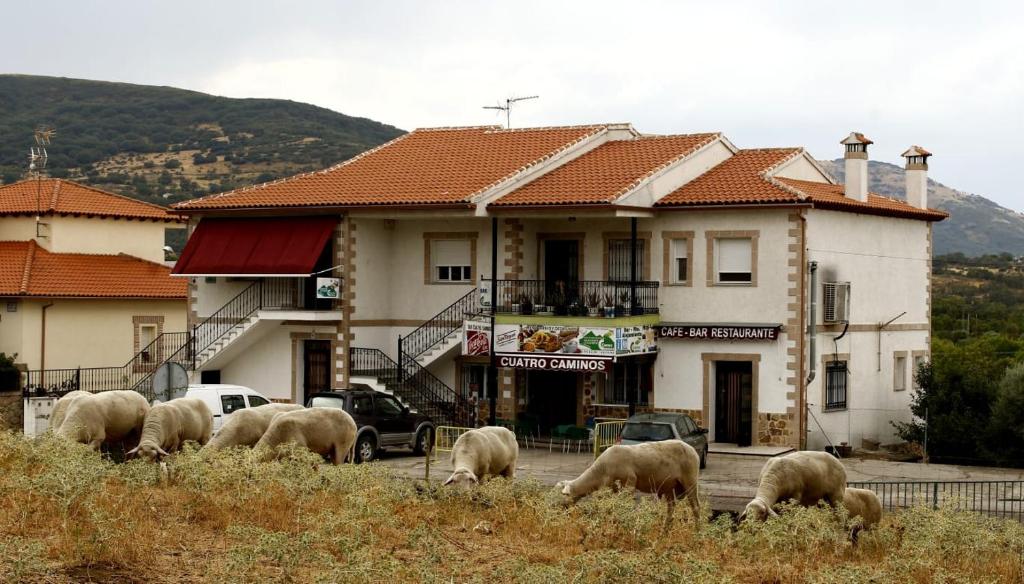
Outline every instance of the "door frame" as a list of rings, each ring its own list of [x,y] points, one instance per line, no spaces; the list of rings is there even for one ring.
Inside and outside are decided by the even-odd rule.
[[[536,268],[537,279],[545,281],[547,276],[545,268],[545,253],[546,241],[552,240],[577,241],[577,246],[578,276],[579,280],[585,280],[584,245],[586,236],[586,232],[568,232],[566,233],[537,233],[537,270]]]
[[[303,332],[291,332],[289,336],[292,344],[291,399],[292,403],[303,405],[305,400],[301,401],[304,390],[304,359],[305,349],[304,340],[322,340],[329,341],[331,345],[331,369],[330,378],[332,389],[337,381],[338,367],[337,351],[338,347],[337,335],[327,335],[323,333]]]
[[[713,392],[716,384],[716,373],[713,366],[715,361],[747,361],[751,363],[751,446],[759,446],[759,365],[762,357],[760,353],[701,353],[703,376],[703,393],[702,414],[705,426],[708,430],[709,440],[715,436],[715,420],[712,416],[712,405],[716,396]]]
[[[306,375],[310,352],[308,349],[310,343],[320,343],[324,348],[325,359],[324,364],[325,369],[326,387],[323,391],[330,391],[333,386],[331,374],[333,369],[332,360],[332,342],[328,339],[306,339],[302,341],[302,360],[301,364],[302,378],[302,404],[304,405],[309,397],[307,387],[307,382]]]

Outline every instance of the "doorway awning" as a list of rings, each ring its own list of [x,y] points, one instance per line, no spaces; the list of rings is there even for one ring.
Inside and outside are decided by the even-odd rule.
[[[337,217],[327,216],[299,217],[203,219],[191,235],[171,275],[192,276],[309,276],[338,222]]]

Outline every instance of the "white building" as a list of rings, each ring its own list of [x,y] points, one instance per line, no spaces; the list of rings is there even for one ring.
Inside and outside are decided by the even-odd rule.
[[[907,420],[913,363],[928,356],[930,334],[931,223],[947,216],[926,207],[926,152],[916,147],[907,151],[909,204],[867,193],[867,139],[856,133],[845,139],[848,185],[837,184],[800,148],[740,150],[720,134],[644,136],[625,123],[516,130],[488,127],[420,129],[330,169],[178,204],[177,210],[190,216],[191,238],[174,271],[190,280],[190,312],[196,344],[189,365],[197,378],[251,386],[279,400],[303,401],[308,392],[370,382],[449,424],[488,418],[492,402],[496,417],[537,427],[540,432],[649,409],[689,412],[718,442],[822,447],[826,432],[831,442],[893,441],[891,420]],[[495,289],[497,383],[489,386],[485,309]],[[492,250],[498,278],[492,282]]]

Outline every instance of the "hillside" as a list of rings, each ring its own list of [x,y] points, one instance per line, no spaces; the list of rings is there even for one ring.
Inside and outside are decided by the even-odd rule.
[[[929,179],[929,206],[943,209],[951,214],[950,218],[935,225],[934,233],[934,253],[938,255],[958,252],[970,256],[1008,252],[1015,255],[1024,255],[1024,214],[1005,208],[981,196],[956,190]],[[870,190],[884,195],[903,199],[905,190],[904,171],[901,167],[883,162],[871,161],[869,165]],[[844,167],[842,158],[831,161],[818,161],[839,180],[843,181]]]
[[[0,175],[6,183],[20,178],[27,165],[26,157],[36,125],[47,124],[58,130],[50,148],[47,169],[52,176],[74,178],[104,188],[146,200],[168,204],[204,194],[320,168],[342,161],[402,134],[399,129],[364,118],[351,117],[327,109],[286,100],[225,98],[174,88],[37,76],[0,75]]]

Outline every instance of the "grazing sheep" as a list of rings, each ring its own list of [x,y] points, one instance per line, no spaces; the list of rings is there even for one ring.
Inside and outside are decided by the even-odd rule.
[[[816,451],[799,451],[784,456],[769,459],[762,469],[756,494],[739,517],[740,522],[749,517],[760,521],[776,514],[772,507],[776,502],[792,499],[801,505],[810,507],[825,499],[833,508],[843,501],[843,496],[846,486],[846,472],[842,464],[832,454]]]
[[[217,450],[237,446],[245,446],[252,447],[257,443],[266,431],[275,415],[279,413],[304,409],[302,405],[273,403],[236,411],[228,416],[220,430],[207,444],[205,448],[209,450]]]
[[[102,443],[112,443],[125,441],[134,442],[141,433],[146,413],[150,408],[142,394],[129,390],[117,390],[93,394],[84,392],[70,400],[64,412],[64,418],[57,431],[57,435],[73,441],[89,445],[95,450],[99,450]]]
[[[67,409],[72,401],[77,397],[83,395],[88,394],[88,392],[78,390],[74,390],[60,397],[55,404],[51,413],[49,424],[49,431],[56,432],[64,421]]]
[[[880,522],[882,515],[882,507],[879,498],[873,491],[866,489],[846,487],[844,494],[843,503],[847,510],[849,518],[861,517],[860,523],[851,530],[851,538],[855,543],[860,531],[872,528]]]
[[[464,432],[456,441],[451,452],[451,461],[455,472],[442,484],[447,485],[452,484],[464,488],[478,483],[481,479],[491,475],[501,475],[509,479],[514,478],[515,468],[518,458],[518,444],[513,432],[504,427],[489,426]]]
[[[326,407],[312,407],[276,414],[266,431],[256,444],[256,450],[266,449],[262,460],[267,461],[274,459],[277,455],[276,449],[280,444],[295,443],[328,458],[335,464],[341,464],[351,450],[355,441],[357,427],[352,417],[341,409]]]
[[[213,420],[211,411],[203,400],[195,398],[181,398],[154,405],[145,416],[145,421],[139,445],[126,454],[137,454],[142,458],[153,461],[172,452],[179,450],[186,441],[195,441],[202,445],[210,440]]]
[[[676,499],[686,497],[695,519],[699,518],[698,481],[700,458],[695,449],[680,440],[666,440],[632,445],[616,445],[608,448],[576,480],[559,482],[556,487],[573,502],[604,487],[610,487],[615,491],[621,486],[656,495],[667,500],[668,508],[666,527],[670,524]]]

